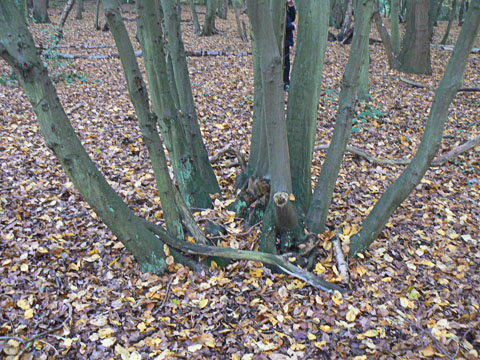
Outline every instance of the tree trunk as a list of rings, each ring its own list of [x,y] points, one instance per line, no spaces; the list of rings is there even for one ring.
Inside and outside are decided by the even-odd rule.
[[[441,41],[440,44],[445,45],[448,39],[450,31],[452,26],[453,20],[455,16],[456,6],[456,0],[453,0],[451,7],[449,11],[448,18],[448,23],[447,28]]]
[[[391,40],[392,48],[395,54],[398,55],[400,51],[400,41],[399,18],[399,4],[400,0],[391,0],[391,11],[390,15],[391,23]]]
[[[63,10],[57,25],[58,30],[63,32],[62,28],[63,30],[66,21],[72,9],[74,4],[75,4],[75,0],[69,0],[65,6]]]
[[[449,107],[462,83],[464,71],[472,48],[480,29],[480,0],[474,0],[466,18],[465,24],[460,34],[453,54],[450,60],[442,80],[437,90],[431,108],[425,131],[415,157],[393,184],[389,187],[376,204],[362,225],[362,229],[360,233],[352,238],[350,248],[349,257],[355,256],[366,249],[378,236],[390,217],[397,208],[408,196],[420,182],[430,165],[440,147],[445,123],[447,119]]]
[[[28,7],[27,0],[15,0],[15,3],[19,10],[20,14],[21,14],[24,21],[27,22],[29,13],[28,11]]]
[[[204,24],[202,34],[202,36],[210,36],[214,34],[215,32],[215,21],[216,15],[217,1],[219,0],[206,0],[207,4],[207,6]]]
[[[189,4],[191,9],[192,15],[193,20],[195,28],[195,32],[199,34],[200,32],[201,34],[201,28],[199,22],[197,13],[195,5],[194,0],[189,0]]]
[[[430,75],[432,74],[430,55],[429,30],[428,21],[424,21],[429,17],[429,0],[407,0],[407,22],[405,35],[403,41],[402,50],[398,58],[399,62],[398,70],[407,73],[425,74]]]
[[[96,30],[100,30],[99,21],[100,2],[100,0],[96,0],[96,9],[95,22],[95,26]]]
[[[191,148],[193,159],[190,170],[182,176],[194,178],[194,182],[189,192],[182,194],[186,197],[186,201],[189,206],[201,208],[206,208],[211,206],[211,201],[210,194],[220,193],[220,191],[216,177],[210,164],[208,159],[208,155],[204,145],[197,118],[184,47],[182,40],[180,28],[180,23],[175,10],[175,4],[174,0],[161,0],[162,8],[164,13],[165,27],[167,34],[169,48],[172,59],[173,70],[176,88],[178,92],[182,122],[187,136],[188,143]]]
[[[343,38],[347,32],[351,27],[354,6],[353,8],[353,0],[346,0],[348,1],[344,19],[342,26],[342,28],[338,36],[338,39],[342,42]]]
[[[465,0],[462,0],[460,5],[459,14],[459,18],[458,22],[459,26],[463,26],[464,20],[464,16],[466,8],[466,4]]]
[[[237,28],[237,33],[238,33],[241,40],[243,41],[247,41],[248,39],[247,35],[244,31],[241,23],[240,16],[240,12],[235,3],[233,6],[236,22]]]
[[[157,131],[156,120],[156,116],[150,112],[148,94],[136,58],[135,54],[126,29],[123,23],[122,17],[118,6],[114,0],[104,0],[104,5],[106,17],[111,31],[118,49],[120,57],[124,70],[130,97],[133,103],[145,144],[149,152],[161,200],[162,207],[168,230],[176,237],[183,238],[183,231],[180,216],[176,207],[173,184],[169,176],[167,163],[163,148],[163,144]],[[145,6],[149,6],[150,12],[156,22],[155,6],[154,0],[145,0]],[[144,17],[142,20],[147,21]]]
[[[305,215],[310,202],[312,193],[311,174],[311,168],[317,124],[317,114],[324,59],[328,33],[328,23],[330,6],[327,1],[303,0],[297,3],[300,21],[298,29],[298,40],[294,66],[293,65],[288,103],[287,120],[288,138],[290,153],[290,165],[293,175],[293,193],[296,199],[298,209]]]
[[[34,0],[33,19],[38,23],[50,23],[50,21],[47,10],[47,0]]]
[[[37,49],[27,28],[19,19],[19,14],[10,1],[0,1],[0,54],[14,69],[18,79],[31,103],[39,121],[41,130],[49,147],[55,154],[69,177],[86,201],[117,237],[135,257],[139,263],[143,271],[161,272],[166,269],[165,256],[163,250],[163,244],[147,229],[110,186],[87,154],[69,121],[61,105],[54,86],[48,77],[47,71],[37,53]],[[22,38],[22,43],[12,40]]]
[[[84,6],[84,0],[78,0],[77,4],[76,15],[75,19],[78,20],[82,20],[83,16]]]
[[[337,178],[351,131],[353,114],[355,109],[355,101],[358,81],[365,44],[369,42],[369,35],[371,24],[371,19],[374,9],[374,0],[367,0],[359,3],[357,10],[356,27],[348,61],[342,83],[342,88],[339,99],[339,107],[337,113],[337,118],[333,136],[324,162],[318,180],[310,207],[308,211],[306,221],[308,229],[314,233],[320,233],[324,231],[329,208],[332,198]]]

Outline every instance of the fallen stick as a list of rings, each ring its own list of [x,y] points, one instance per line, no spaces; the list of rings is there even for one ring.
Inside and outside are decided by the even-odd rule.
[[[119,53],[103,54],[75,54],[61,53],[57,53],[57,57],[65,59],[81,59],[94,60],[115,58],[119,58]],[[236,56],[234,57],[243,56],[247,56],[253,54],[250,52],[237,52],[211,51],[185,51],[187,57],[196,57],[219,56]],[[143,56],[142,52],[142,50],[135,51],[135,56],[139,57]]]
[[[433,88],[427,85],[417,82],[401,77],[399,79],[404,82],[412,86],[419,88],[426,88],[430,90],[433,90]],[[480,91],[480,87],[460,87],[458,91],[459,92],[476,92]]]
[[[439,166],[468,151],[480,144],[480,135],[479,135],[454,148],[441,156],[438,157],[432,161],[432,166]],[[356,147],[348,145],[347,146],[346,150],[352,153],[365,159],[371,163],[376,164],[403,165],[408,165],[412,159],[386,159],[378,158],[369,154],[365,151]],[[329,145],[323,144],[315,146],[314,150],[324,150],[328,149]]]

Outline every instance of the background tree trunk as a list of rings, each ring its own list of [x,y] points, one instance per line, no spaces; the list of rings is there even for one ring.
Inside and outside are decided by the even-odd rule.
[[[446,44],[448,39],[455,15],[456,11],[456,0],[453,0],[448,15],[448,23],[447,28],[441,41],[440,44],[444,45]]]
[[[447,119],[449,107],[462,83],[464,71],[472,48],[480,29],[480,0],[475,0],[471,9],[468,13],[466,21],[457,41],[456,47],[434,98],[423,137],[417,152],[408,166],[382,196],[376,204],[362,225],[362,229],[359,234],[353,237],[351,242],[349,256],[352,257],[365,250],[378,236],[394,211],[401,204],[420,182],[430,165],[440,147],[445,123]]]
[[[214,34],[215,32],[215,21],[216,15],[217,1],[219,0],[206,0],[207,7],[202,34],[202,36],[210,36]]]
[[[28,11],[28,7],[27,0],[15,0],[15,3],[17,6],[21,15],[25,22],[28,20],[28,16],[29,12]]]
[[[84,0],[78,0],[77,3],[76,15],[75,19],[80,20],[82,20],[83,16],[84,6]]]
[[[407,0],[407,24],[401,52],[398,58],[399,64],[398,70],[407,73],[414,73],[431,75],[432,73],[430,54],[429,23],[427,20],[429,15],[429,0]]]
[[[193,21],[194,22],[195,30],[196,33],[201,33],[201,29],[195,5],[194,0],[189,0],[189,4],[191,9]]]
[[[399,54],[400,50],[400,40],[399,17],[399,4],[400,0],[391,0],[391,11],[390,15],[391,23],[391,40],[392,48],[395,54]]]
[[[47,0],[34,0],[33,19],[38,23],[50,23],[50,21],[47,10]]]

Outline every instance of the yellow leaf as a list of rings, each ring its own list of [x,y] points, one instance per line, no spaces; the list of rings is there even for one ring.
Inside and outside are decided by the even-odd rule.
[[[347,321],[352,322],[354,322],[356,318],[356,315],[354,311],[352,310],[351,310],[347,312],[346,317]]]
[[[169,265],[170,265],[174,264],[174,260],[173,256],[168,256],[166,260],[166,264]]]
[[[401,296],[400,301],[401,306],[405,308],[408,307],[409,303],[409,301],[406,297],[402,297]]]
[[[30,307],[30,306],[26,300],[22,299],[21,298],[18,302],[17,300],[17,305],[20,309],[25,310],[29,309]]]
[[[170,252],[169,248],[167,244],[164,244],[164,252],[166,256],[170,256]]]
[[[332,296],[332,301],[337,305],[341,305],[343,302],[342,295],[339,291],[335,291],[335,292]]]
[[[295,197],[293,193],[292,192],[289,196],[289,200],[291,201],[295,201]]]
[[[206,307],[208,303],[208,299],[203,299],[199,301],[199,308],[202,309]]]
[[[115,347],[115,353],[116,355],[120,355],[122,360],[130,360],[130,352],[126,349],[120,345],[118,343]]]
[[[102,345],[107,348],[108,348],[114,345],[116,341],[116,338],[114,337],[110,337],[101,341]]]
[[[134,351],[130,356],[129,360],[141,360],[142,358],[141,354],[136,351]]]
[[[145,323],[144,322],[140,322],[142,323],[137,324],[137,328],[140,332],[144,332],[147,327]]]
[[[106,338],[112,336],[115,332],[115,330],[111,328],[103,328],[98,331],[100,338]]]
[[[327,342],[326,344],[326,341],[319,341],[321,342],[316,342],[315,345],[315,347],[320,348],[320,349],[326,346]]]
[[[431,347],[433,346],[427,346],[426,348],[422,349],[419,351],[420,355],[427,357],[431,357],[435,355],[435,350]]]
[[[24,314],[24,318],[26,319],[30,319],[33,318],[34,314],[34,309],[30,308],[26,310],[25,310]]]
[[[101,256],[98,254],[93,254],[93,255],[84,259],[85,261],[90,262],[94,262],[98,260]]]
[[[321,324],[320,329],[325,332],[329,332],[331,331],[331,327],[328,325],[322,325]]]
[[[311,341],[317,340],[315,339],[318,337],[315,337],[317,336],[311,333],[308,333],[307,338]]]

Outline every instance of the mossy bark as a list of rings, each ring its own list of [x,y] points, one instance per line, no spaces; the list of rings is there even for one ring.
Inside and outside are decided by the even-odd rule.
[[[369,42],[369,35],[371,23],[371,19],[374,8],[374,0],[367,0],[359,3],[357,10],[357,18],[353,40],[348,61],[342,83],[342,87],[339,99],[339,107],[337,111],[337,118],[333,136],[324,162],[306,218],[306,223],[309,230],[314,233],[320,233],[324,231],[329,208],[332,198],[337,178],[351,131],[353,114],[355,109],[355,103],[358,81],[365,44]]]
[[[8,1],[0,1],[0,54],[13,68],[38,118],[41,130],[46,140],[48,146],[54,153],[69,177],[83,197],[102,220],[125,246],[135,257],[144,271],[161,272],[166,268],[163,245],[142,223],[115,192],[96,167],[83,147],[68,119],[62,107],[53,84],[48,76],[48,72],[38,55],[32,38],[15,7]]]
[[[217,180],[209,161],[207,152],[205,148],[197,118],[184,47],[181,35],[180,24],[177,14],[174,0],[161,0],[170,53],[172,58],[173,72],[176,87],[178,95],[182,121],[193,158],[190,169],[184,175],[194,177],[196,184],[196,192],[189,194],[183,194],[190,196],[186,200],[189,206],[201,208],[206,208],[211,206],[210,194],[214,194],[220,191]]]
[[[120,57],[124,71],[130,96],[135,109],[144,141],[149,153],[157,184],[167,228],[171,233],[180,238],[183,238],[183,232],[181,219],[176,206],[173,184],[169,175],[167,163],[163,148],[163,143],[157,131],[156,120],[156,116],[150,111],[147,90],[143,80],[129,36],[122,19],[121,13],[116,1],[112,0],[103,0],[104,8],[107,20],[115,41]],[[153,0],[150,5],[153,5]]]
[[[197,34],[201,33],[201,29],[195,5],[194,0],[189,0],[189,4],[191,9],[192,17],[194,23],[195,31]]]
[[[473,0],[454,51],[434,98],[423,137],[416,153],[409,165],[381,197],[363,223],[361,232],[352,238],[350,246],[349,258],[355,256],[369,247],[372,242],[378,237],[390,217],[397,208],[418,185],[428,169],[440,146],[445,125],[448,115],[448,109],[462,83],[464,71],[472,48],[480,29],[480,0]]]
[[[202,36],[210,36],[214,34],[215,32],[215,20],[216,16],[217,2],[219,0],[206,0],[206,6],[207,4],[206,12],[203,29],[202,32]]]

